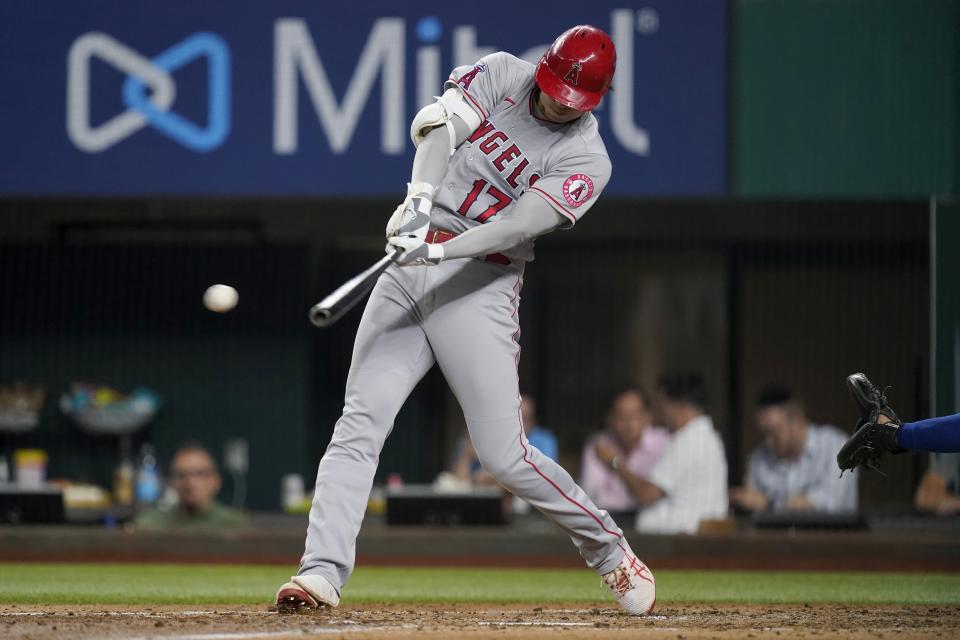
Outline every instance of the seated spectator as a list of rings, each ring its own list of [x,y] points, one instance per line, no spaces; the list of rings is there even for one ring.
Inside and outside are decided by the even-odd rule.
[[[747,511],[793,511],[835,513],[854,513],[857,508],[857,478],[841,478],[836,468],[836,453],[848,436],[833,426],[813,424],[807,417],[803,403],[787,389],[771,387],[761,391],[756,403],[755,424],[764,441],[749,456],[746,486],[733,488],[730,492],[731,504]]]
[[[931,453],[930,467],[924,476],[917,490],[915,498],[915,506],[920,511],[935,514],[941,516],[951,516],[960,514],[960,454],[954,453]]]
[[[645,479],[623,476],[642,509],[637,515],[637,530],[649,533],[697,533],[702,521],[725,518],[728,510],[727,487],[727,466],[723,443],[709,416],[705,414],[706,394],[704,382],[698,374],[661,375],[655,399],[655,413],[672,434],[671,438],[662,455]]]
[[[612,398],[606,418],[606,429],[590,438],[585,444],[583,450],[580,477],[580,485],[600,508],[614,512],[634,511],[639,506],[623,477],[623,473],[642,478],[646,476],[660,457],[670,438],[669,432],[662,428],[652,426],[652,416],[650,404],[645,393],[640,388],[630,387],[617,392]]]
[[[549,458],[557,460],[559,452],[557,439],[551,431],[540,425],[536,413],[536,403],[533,397],[523,392],[521,396],[521,419],[528,442]],[[477,485],[486,486],[497,484],[494,478],[482,468],[468,435],[464,433],[457,445],[458,453],[451,469],[452,474],[458,479],[470,482]]]
[[[246,525],[246,517],[242,512],[218,503],[216,499],[221,487],[221,478],[215,460],[203,446],[195,442],[188,442],[177,450],[171,462],[169,480],[175,490],[178,500],[177,504],[168,510],[151,509],[138,515],[135,521],[138,527],[145,529],[199,528],[216,528]]]
[[[536,411],[536,403],[532,396],[524,393],[521,397],[521,417],[525,434],[529,442],[543,454],[556,461],[559,455],[558,442],[556,437],[551,431],[539,424],[539,420]]]

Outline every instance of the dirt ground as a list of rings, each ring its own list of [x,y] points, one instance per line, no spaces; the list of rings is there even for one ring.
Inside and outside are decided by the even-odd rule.
[[[960,607],[768,606],[721,605],[664,605],[648,618],[631,618],[613,608],[585,608],[581,605],[524,606],[520,605],[359,605],[295,615],[280,615],[266,606],[121,607],[0,605],[0,637],[11,640],[164,638],[182,640],[216,640],[336,638],[359,640],[370,638],[434,638],[503,639],[517,637],[527,640],[558,637],[576,640],[583,638],[668,638],[676,640],[711,638],[817,638],[874,639],[894,636],[898,639],[957,637],[960,633]]]

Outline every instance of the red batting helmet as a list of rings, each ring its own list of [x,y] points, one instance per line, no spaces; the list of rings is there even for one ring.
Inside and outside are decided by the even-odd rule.
[[[555,101],[568,107],[587,112],[595,107],[608,90],[616,68],[616,51],[611,37],[600,29],[589,25],[577,25],[559,36],[541,58],[536,68],[535,79],[540,89]]]

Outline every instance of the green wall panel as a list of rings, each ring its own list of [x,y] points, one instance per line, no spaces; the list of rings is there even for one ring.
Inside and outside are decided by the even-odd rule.
[[[960,412],[960,253],[956,250],[960,242],[960,202],[939,202],[934,205],[933,224],[935,231],[934,241],[935,297],[935,334],[934,338],[935,382],[935,400],[934,415],[942,415]]]
[[[960,134],[958,130],[958,35],[960,31],[960,0],[738,0],[733,71],[733,190],[742,196],[911,197],[957,192],[960,181]]]

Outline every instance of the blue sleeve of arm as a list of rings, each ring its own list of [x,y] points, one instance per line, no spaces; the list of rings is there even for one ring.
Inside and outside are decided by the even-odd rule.
[[[899,445],[908,449],[935,452],[960,452],[960,414],[955,414],[913,422],[904,423],[897,435]]]

